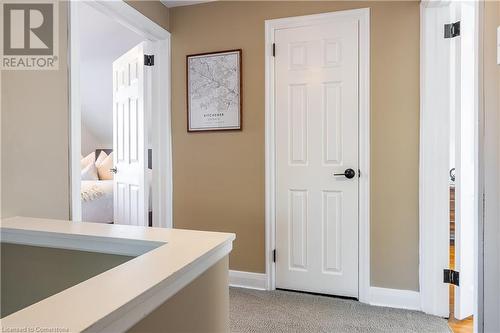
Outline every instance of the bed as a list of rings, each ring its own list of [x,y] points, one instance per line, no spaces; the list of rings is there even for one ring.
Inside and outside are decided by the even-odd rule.
[[[82,221],[102,223],[113,223],[114,220],[113,215],[114,211],[113,204],[113,180],[81,180],[81,187],[82,213]],[[149,186],[149,225],[152,226],[152,185],[152,173],[151,166],[152,164],[151,149],[148,150],[148,170],[147,174]],[[102,150],[109,155],[112,151],[112,149],[96,149],[95,156],[99,156]]]
[[[113,180],[81,180],[82,206],[82,221],[105,223],[113,223]]]

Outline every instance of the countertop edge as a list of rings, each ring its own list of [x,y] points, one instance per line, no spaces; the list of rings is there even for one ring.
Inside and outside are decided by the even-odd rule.
[[[123,332],[130,328],[224,257],[230,253],[235,235],[230,233],[207,232],[183,230],[125,226],[118,225],[116,229],[108,225],[101,226],[91,223],[78,223],[67,225],[72,221],[16,217],[12,219],[0,220],[0,229],[18,229],[23,231],[62,232],[62,234],[94,237],[101,236],[106,238],[116,236],[117,230],[126,234],[123,239],[129,240],[165,243],[141,255],[132,260],[74,286],[0,319],[0,328],[22,327],[46,327],[48,324],[67,329],[71,332]],[[111,278],[114,282],[119,277],[122,281],[114,288],[118,290],[126,290],[122,297],[105,301],[103,305],[84,315],[80,312],[90,302],[101,302],[93,296],[100,293],[89,288],[101,289],[97,284]],[[69,303],[77,306],[62,312],[50,309],[63,307]],[[131,275],[136,277],[130,279],[133,291],[127,288],[128,279],[122,277]],[[160,269],[154,268],[158,259],[166,260]],[[138,273],[150,277],[138,283],[137,279]]]

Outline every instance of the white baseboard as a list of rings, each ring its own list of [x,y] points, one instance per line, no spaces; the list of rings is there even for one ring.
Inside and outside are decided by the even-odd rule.
[[[375,287],[370,287],[370,305],[390,307],[397,308],[415,310],[420,310],[420,296],[419,292],[407,290],[392,289]]]
[[[369,298],[369,305],[415,310],[420,310],[420,293],[415,291],[374,287],[370,287]],[[262,273],[257,273],[231,270],[229,272],[229,285],[235,287],[262,290],[268,290],[267,279],[267,275]]]
[[[267,278],[266,274],[240,271],[230,270],[229,273],[229,285],[233,287],[248,288],[250,289],[267,290]]]

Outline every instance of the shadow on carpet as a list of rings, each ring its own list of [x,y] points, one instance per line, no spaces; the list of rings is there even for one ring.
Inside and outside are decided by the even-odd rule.
[[[408,332],[443,333],[451,332],[445,319],[414,311],[372,306],[355,301],[300,293],[281,291],[263,291],[235,288],[230,288],[230,311],[231,333],[288,332],[315,333],[330,332],[393,332],[404,333]]]

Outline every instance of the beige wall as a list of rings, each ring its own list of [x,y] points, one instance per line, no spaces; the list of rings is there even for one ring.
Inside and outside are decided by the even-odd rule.
[[[138,11],[167,30],[169,30],[169,9],[162,4],[158,1],[138,0],[125,0],[125,2],[136,9]]]
[[[305,2],[218,2],[194,6],[173,8],[170,12],[170,24],[172,35],[172,103],[174,166],[174,223],[175,227],[234,232],[237,236],[230,259],[230,269],[258,272],[265,272],[264,172],[264,20],[268,19],[366,7],[371,7],[371,128],[372,160],[371,221],[372,285],[383,287],[418,290],[418,178],[419,100],[419,2],[347,2],[309,1]],[[243,131],[228,133],[203,133],[187,134],[186,127],[185,56],[188,54],[242,48],[243,52]]]
[[[500,178],[499,174],[500,164],[500,65],[496,65],[497,49],[496,29],[500,24],[500,1],[486,1],[484,11],[484,75],[483,79],[484,85],[484,119],[485,123],[484,130],[484,139],[485,143],[484,150],[484,184],[485,197],[484,214],[484,316],[484,332],[500,332],[500,283],[498,277],[500,273]]]
[[[225,257],[206,271],[130,329],[127,333],[155,333],[159,332],[172,333],[186,332],[195,333],[197,332],[202,333],[208,332],[219,333],[229,332],[229,309],[228,266],[228,257]]]
[[[235,232],[237,236],[231,256],[231,269],[260,272],[264,270],[264,19],[276,18],[371,6],[372,144],[372,236],[372,285],[383,287],[418,290],[418,179],[419,41],[419,11],[417,2],[310,2],[266,2],[214,3],[171,9],[169,18],[167,9],[153,4],[131,4],[172,31],[172,105],[174,164],[174,221],[175,227]],[[62,3],[60,10],[60,70],[51,72],[2,72],[2,131],[1,135],[2,161],[2,216],[22,215],[42,217],[69,218],[68,115],[66,4]],[[243,117],[244,127],[243,132],[186,134],[185,76],[185,54],[233,48],[243,48]]]
[[[1,217],[19,215],[67,219],[69,215],[69,200],[68,127],[69,121],[68,104],[67,33],[67,3],[61,2],[59,8],[59,71],[1,71],[1,174]]]

